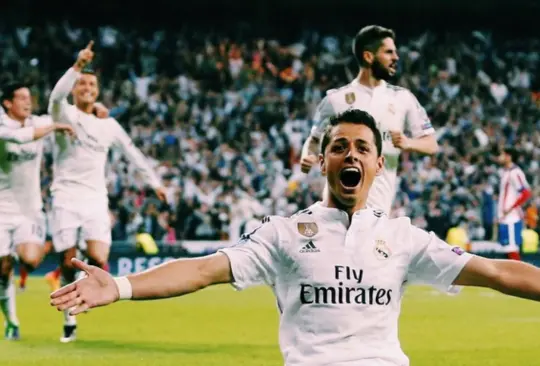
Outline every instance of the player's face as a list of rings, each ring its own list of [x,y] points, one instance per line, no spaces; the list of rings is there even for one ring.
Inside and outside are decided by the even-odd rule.
[[[23,120],[27,118],[31,115],[32,111],[32,100],[30,90],[25,87],[19,89],[15,91],[14,96],[12,100],[5,100],[4,105],[8,114],[19,120]]]
[[[342,205],[346,207],[354,207],[361,199],[366,200],[371,186],[375,177],[382,170],[385,158],[378,156],[374,134],[368,126],[343,122],[332,129],[330,141],[324,152],[320,155],[321,173],[326,176],[331,195]]]
[[[397,63],[399,59],[395,43],[392,38],[385,38],[375,54],[373,60],[371,64],[371,68],[374,76],[379,79],[385,80],[389,79],[396,75],[397,69]]]
[[[503,152],[498,156],[498,160],[501,165],[507,165],[511,163],[511,156],[508,154],[504,152]]]
[[[96,75],[90,74],[82,74],[81,76],[75,85],[72,92],[75,99],[75,103],[91,104],[96,102],[99,92],[98,83]]]

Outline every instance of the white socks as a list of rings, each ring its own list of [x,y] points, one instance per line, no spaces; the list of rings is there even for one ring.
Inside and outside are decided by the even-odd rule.
[[[8,283],[7,288],[0,284],[0,307],[5,318],[7,322],[12,325],[19,326],[19,321],[16,312],[16,291],[12,279]]]

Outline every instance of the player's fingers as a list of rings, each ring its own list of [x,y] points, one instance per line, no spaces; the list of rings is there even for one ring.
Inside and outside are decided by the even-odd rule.
[[[86,312],[91,308],[85,303],[83,302],[80,304],[74,309],[70,311],[70,315],[73,316],[77,315],[84,312]]]
[[[76,284],[74,283],[72,283],[61,288],[51,294],[50,297],[52,299],[60,297],[75,290],[76,286]]]
[[[62,296],[51,299],[51,305],[56,306],[61,304],[66,303],[73,300],[78,297],[77,290],[76,292],[75,290],[71,292]]]
[[[91,51],[92,51],[92,48],[94,44],[94,41],[92,40],[91,39],[85,49]]]
[[[81,305],[83,302],[80,296],[78,296],[74,298],[60,304],[56,306],[59,312],[67,309],[69,309],[75,306]]]
[[[91,266],[90,266],[84,262],[76,258],[72,258],[71,260],[73,265],[75,266],[75,268],[79,269],[87,273],[88,274],[90,274],[91,268]]]

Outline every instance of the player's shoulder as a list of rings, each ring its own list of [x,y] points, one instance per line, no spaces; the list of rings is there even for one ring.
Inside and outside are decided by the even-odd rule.
[[[349,93],[353,93],[355,89],[352,83],[350,83],[340,87],[327,90],[325,99],[326,98],[328,100],[332,100],[340,97]]]
[[[384,229],[385,231],[395,233],[401,233],[410,232],[414,227],[410,218],[405,216],[401,217],[395,217],[391,218],[385,214],[382,210],[373,210],[373,214]]]

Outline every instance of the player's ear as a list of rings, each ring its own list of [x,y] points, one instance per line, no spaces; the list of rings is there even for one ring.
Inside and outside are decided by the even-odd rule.
[[[376,175],[378,175],[382,174],[384,167],[385,161],[385,157],[382,155],[377,158],[377,164]]]
[[[318,155],[320,166],[321,174],[324,176],[326,176],[326,166],[324,157],[323,153],[321,153]]]
[[[362,54],[364,59],[367,63],[371,65],[373,63],[374,59],[375,56],[373,52],[365,50]]]

